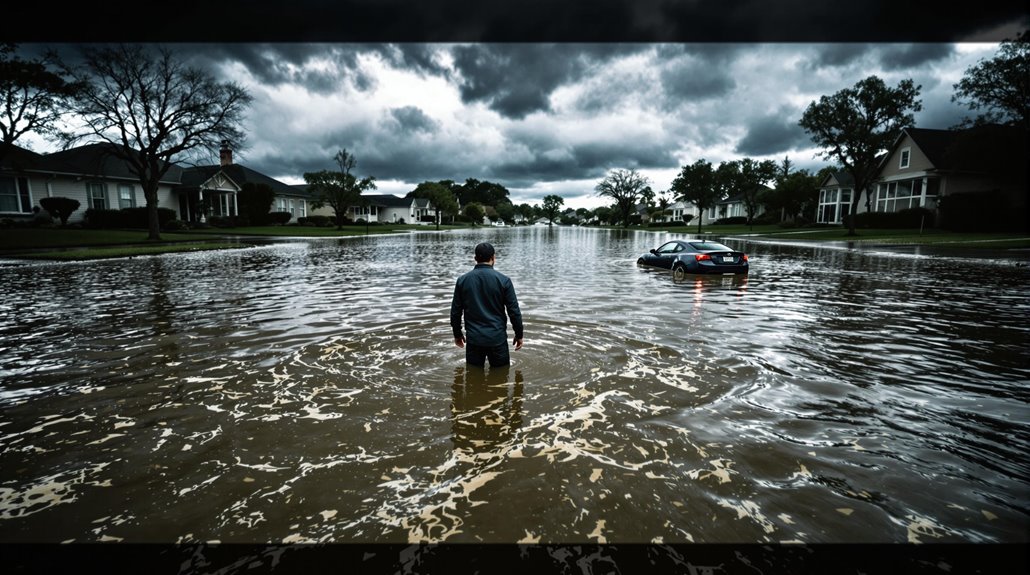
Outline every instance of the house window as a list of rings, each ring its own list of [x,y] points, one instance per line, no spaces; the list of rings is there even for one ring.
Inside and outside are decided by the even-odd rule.
[[[119,207],[123,209],[126,208],[131,208],[135,207],[135,202],[133,190],[133,185],[121,184],[119,186]]]
[[[86,184],[89,207],[95,209],[108,209],[106,194],[106,188],[104,184],[99,182],[90,182]]]
[[[884,212],[895,212],[906,209],[922,206],[924,201],[922,180],[902,180],[879,185],[876,196],[875,211]]]
[[[911,148],[905,148],[900,151],[899,168],[908,168],[910,164],[910,160]]]
[[[213,194],[211,206],[211,215],[218,216],[233,216],[231,197],[229,194],[221,193]]]
[[[820,191],[819,204],[817,212],[817,223],[841,223],[844,217],[849,213],[851,196],[851,189],[824,189]]]
[[[32,211],[32,203],[29,191],[27,178],[0,177],[0,212],[27,213]]]

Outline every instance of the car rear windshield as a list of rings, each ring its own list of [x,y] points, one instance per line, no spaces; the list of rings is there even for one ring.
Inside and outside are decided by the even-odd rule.
[[[690,245],[695,249],[701,251],[733,251],[726,246],[722,244],[711,242],[692,242]]]

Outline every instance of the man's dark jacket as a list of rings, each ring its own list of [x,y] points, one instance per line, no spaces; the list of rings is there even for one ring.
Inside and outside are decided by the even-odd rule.
[[[466,343],[477,346],[492,347],[507,343],[507,338],[505,309],[513,327],[515,339],[523,339],[523,325],[521,313],[513,285],[509,278],[496,270],[489,264],[479,263],[474,268],[457,279],[451,304],[450,321],[455,340],[462,337],[462,313],[465,317]]]

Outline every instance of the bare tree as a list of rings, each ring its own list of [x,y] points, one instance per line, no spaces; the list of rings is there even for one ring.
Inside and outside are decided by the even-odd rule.
[[[615,202],[615,208],[623,222],[623,227],[629,227],[630,217],[638,202],[646,190],[650,191],[648,179],[634,170],[617,169],[609,173],[595,188],[599,196],[612,198]]]
[[[318,172],[310,172],[302,174],[315,196],[312,207],[318,209],[327,205],[333,208],[338,231],[342,229],[343,219],[348,209],[353,206],[365,206],[365,201],[361,195],[366,190],[376,189],[375,178],[370,176],[358,180],[351,172],[356,165],[356,157],[345,149],[340,149],[334,157],[340,169],[336,171],[322,170]],[[368,221],[366,217],[366,232],[368,227]]]
[[[70,100],[78,88],[77,84],[65,80],[58,72],[62,68],[55,52],[49,50],[40,57],[33,59],[24,59],[15,55],[17,44],[0,44],[0,145],[0,159],[14,143],[26,133],[34,133],[41,136],[56,134],[58,122],[67,111]]]
[[[65,139],[68,145],[83,139],[98,139],[109,144],[111,154],[125,163],[141,184],[148,208],[148,240],[161,240],[158,216],[158,184],[176,160],[189,156],[214,155],[225,141],[235,148],[243,147],[244,134],[240,126],[244,112],[253,99],[242,86],[231,82],[219,82],[210,74],[179,61],[169,49],[159,46],[151,50],[141,45],[81,47],[82,63],[76,67],[66,67],[67,74],[81,83],[83,88],[76,96],[76,113],[85,125],[85,130]]]

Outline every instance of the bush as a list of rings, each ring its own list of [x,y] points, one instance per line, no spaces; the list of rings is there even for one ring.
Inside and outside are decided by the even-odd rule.
[[[59,219],[62,226],[65,226],[70,215],[80,207],[81,203],[77,200],[65,197],[46,197],[39,200],[39,205],[51,215]]]
[[[235,227],[235,223],[232,217],[228,216],[211,216],[207,218],[207,222],[213,227],[220,228],[226,228]]]
[[[266,225],[269,221],[269,216],[275,197],[275,191],[266,184],[257,184],[248,181],[242,187],[237,199],[239,214],[245,217],[255,225]]]
[[[283,211],[278,211],[276,212],[270,212],[268,216],[270,223],[274,225],[284,225],[292,219],[292,213]]]
[[[933,227],[935,218],[933,212],[928,209],[919,207],[904,209],[897,212],[865,212],[855,215],[855,228],[904,229],[910,229],[924,227]]]
[[[752,223],[755,225],[768,225],[780,223],[780,215],[774,211],[767,211],[755,217]]]
[[[33,216],[30,224],[34,227],[48,227],[53,225],[53,218],[49,212],[41,209],[39,206],[33,206]]]
[[[178,231],[185,230],[189,229],[189,225],[181,220],[175,219],[168,222],[161,228],[166,231]]]
[[[1020,204],[1017,199],[999,190],[959,193],[943,196],[937,201],[941,216],[941,227],[950,231],[963,232],[984,232],[988,231],[1025,232],[1029,229],[1026,211],[1025,200]]]
[[[148,212],[146,207],[135,207],[133,208],[124,208],[119,210],[90,208],[84,214],[86,227],[97,229],[107,229],[120,228],[143,229],[149,228]],[[157,208],[159,226],[162,228],[169,222],[176,219],[177,215],[175,211],[169,208],[162,208]]]
[[[688,224],[682,220],[671,220],[667,222],[655,221],[648,222],[647,227],[671,228],[676,227],[684,227]]]
[[[719,218],[711,225],[739,225],[748,223],[747,216],[735,216],[733,217]]]
[[[317,227],[324,227],[333,225],[332,221],[328,216],[322,215],[314,215],[310,216],[297,218],[297,223],[301,225]]]
[[[86,227],[96,229],[108,229],[120,227],[121,213],[117,210],[92,208],[88,208],[84,214]]]

